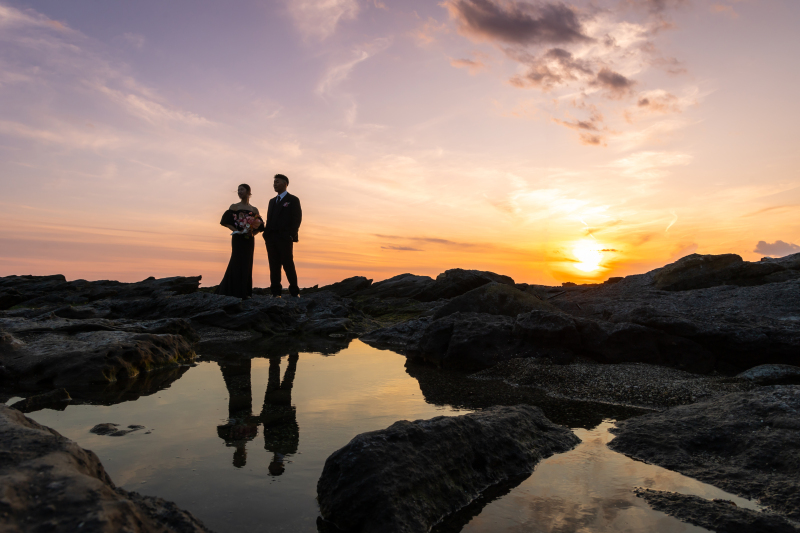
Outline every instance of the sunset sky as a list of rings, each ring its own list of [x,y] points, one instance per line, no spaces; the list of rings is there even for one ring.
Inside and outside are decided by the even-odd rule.
[[[301,198],[304,218],[295,252],[301,288],[362,274],[378,280],[406,272],[433,276],[451,267],[487,269],[530,283],[588,282],[650,270],[690,253],[738,253],[748,261],[800,251],[800,154],[796,129],[800,110],[800,1],[794,0],[604,0],[565,2],[498,0],[309,0],[267,1],[141,0],[130,2],[0,1],[0,275],[65,273],[66,278],[140,280],[148,276],[202,275],[205,286],[218,284],[230,255],[230,233],[218,223],[242,182],[251,184],[254,204],[266,212],[274,173],[289,175],[291,192]],[[268,286],[267,254],[260,238],[256,247],[254,285]]]

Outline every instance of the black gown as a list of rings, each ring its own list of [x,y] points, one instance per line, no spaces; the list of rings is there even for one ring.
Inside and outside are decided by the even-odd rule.
[[[231,236],[231,242],[232,250],[230,260],[223,279],[217,289],[215,293],[243,298],[252,296],[252,274],[254,253],[254,234],[248,236],[237,234]],[[255,215],[254,211],[243,209],[234,211],[228,210],[223,214],[220,224],[224,226],[236,226],[234,218],[241,214]],[[255,235],[263,230],[264,226],[263,222],[255,231]]]

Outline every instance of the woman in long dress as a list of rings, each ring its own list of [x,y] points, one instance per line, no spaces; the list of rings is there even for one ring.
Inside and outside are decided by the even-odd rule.
[[[232,237],[231,241],[232,251],[229,263],[223,279],[217,289],[215,293],[243,298],[248,298],[252,296],[252,274],[254,251],[254,235],[264,230],[264,223],[260,217],[258,208],[250,204],[251,188],[246,183],[238,186],[238,195],[241,201],[233,205],[223,214],[220,224],[230,229]]]

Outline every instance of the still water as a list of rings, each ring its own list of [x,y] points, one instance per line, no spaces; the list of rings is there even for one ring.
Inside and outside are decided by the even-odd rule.
[[[356,340],[333,356],[311,353],[229,362],[204,362],[203,357],[168,388],[136,400],[112,405],[70,405],[63,411],[44,410],[27,415],[97,453],[117,487],[174,501],[220,533],[260,531],[317,532],[316,483],[327,457],[359,433],[384,428],[401,419],[411,420],[462,414],[469,411],[426,402],[417,380],[406,373],[404,356],[374,349]],[[545,459],[525,481],[453,523],[446,531],[483,532],[678,532],[705,531],[653,510],[631,492],[637,486],[733,500],[740,506],[755,508],[753,503],[668,470],[637,462],[606,448],[612,421],[606,421],[591,429],[574,429],[583,442],[572,451]],[[105,422],[146,427],[121,437],[94,435],[88,431],[97,424]]]

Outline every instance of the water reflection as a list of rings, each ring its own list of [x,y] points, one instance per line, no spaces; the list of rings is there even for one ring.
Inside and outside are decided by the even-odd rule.
[[[217,435],[224,440],[227,446],[234,447],[233,466],[239,468],[246,466],[247,456],[246,444],[256,438],[259,425],[263,426],[264,449],[273,455],[268,468],[270,475],[279,476],[285,471],[285,458],[297,452],[299,443],[299,426],[297,422],[296,409],[292,404],[291,394],[299,358],[298,352],[288,355],[288,365],[281,381],[281,357],[275,356],[269,358],[268,381],[260,415],[256,416],[252,414],[251,371],[252,364],[250,359],[232,362],[220,362],[220,367],[229,396],[228,409],[228,422],[217,427]]]

